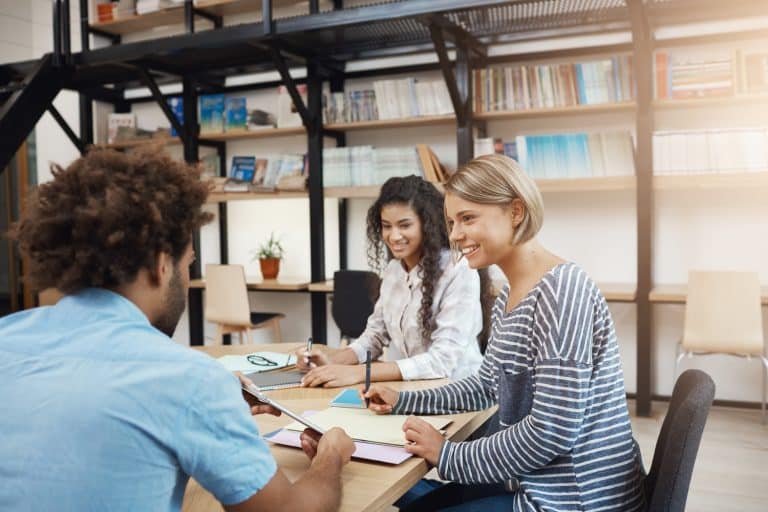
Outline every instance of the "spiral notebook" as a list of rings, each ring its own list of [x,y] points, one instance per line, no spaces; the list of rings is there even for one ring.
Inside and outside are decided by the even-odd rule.
[[[254,373],[246,375],[260,390],[270,390],[294,387],[299,387],[304,374],[296,369],[283,371],[275,371],[264,373]]]

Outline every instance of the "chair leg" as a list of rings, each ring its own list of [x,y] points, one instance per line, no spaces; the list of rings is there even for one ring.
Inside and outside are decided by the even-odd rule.
[[[224,329],[222,325],[221,324],[217,324],[217,330],[216,335],[214,341],[215,345],[219,346],[223,345],[223,338],[224,332],[223,334]]]
[[[672,387],[673,389],[677,378],[679,367],[681,360],[685,357],[686,353],[682,348],[681,342],[678,342],[676,346],[676,356],[675,363],[673,371]]]
[[[762,374],[762,401],[761,405],[762,419],[763,426],[766,424],[766,378],[768,374],[768,359],[764,356],[760,357],[763,369]]]
[[[276,317],[272,319],[272,323],[274,334],[275,342],[280,343],[282,343],[283,340],[281,330],[280,321],[280,317]]]

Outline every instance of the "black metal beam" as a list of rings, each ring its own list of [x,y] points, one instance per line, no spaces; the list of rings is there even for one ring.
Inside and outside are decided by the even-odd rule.
[[[52,64],[53,56],[47,53],[26,77],[23,82],[24,86],[13,93],[0,108],[0,164],[0,173],[2,173],[22,142],[26,139],[30,132],[61,89],[63,80],[66,80],[67,70],[54,68]]]
[[[453,67],[448,56],[442,29],[435,25],[430,25],[429,28],[444,80],[448,89],[449,93],[455,112],[459,124],[463,124],[465,121],[462,116],[464,115],[464,99],[462,98],[457,85],[456,77],[453,72]]]
[[[55,0],[52,4],[53,14],[52,12],[53,28],[53,44],[52,65],[59,67],[63,62],[61,43],[61,0]]]
[[[309,63],[307,69],[308,110],[316,114],[309,117],[309,122],[306,126],[307,132],[309,171],[309,182],[308,187],[309,205],[311,272],[311,282],[325,281],[324,208],[323,171],[323,151],[322,108],[322,79],[315,63]],[[320,294],[311,294],[312,330],[313,338],[320,343],[326,343],[327,334],[326,303],[324,295]]]
[[[309,130],[311,125],[313,125],[315,115],[312,110],[307,108],[299,92],[295,82],[291,76],[282,54],[279,49],[275,47],[271,47],[271,55],[275,68],[277,69],[297,111],[301,117],[304,126]],[[317,113],[322,112],[322,105],[320,109],[313,111]]]
[[[78,96],[79,104],[79,117],[80,139],[86,146],[94,143],[93,118],[93,98],[84,91],[81,91]],[[81,51],[85,52],[90,49],[89,18],[89,9],[88,0],[80,0],[79,3],[81,40]],[[100,87],[98,92],[101,93]]]
[[[52,103],[48,107],[48,111],[56,121],[76,148],[77,148],[81,155],[86,152],[86,146],[83,142],[72,129],[67,122]]]
[[[271,35],[274,31],[274,25],[272,5],[272,0],[262,0],[262,33],[265,35]]]
[[[166,102],[158,86],[148,71],[141,68],[137,68],[142,80],[152,93],[153,97],[174,129],[179,135],[185,147],[191,142],[189,133],[186,132],[184,128]],[[186,105],[185,103],[184,112],[185,126],[187,123],[187,118]],[[186,97],[187,80],[185,78],[185,99]],[[197,108],[195,104],[195,120],[196,116]],[[198,144],[195,142],[195,146]]]
[[[444,37],[448,39],[457,47],[464,47],[471,52],[473,57],[481,61],[487,57],[487,48],[483,43],[470,33],[461,27],[441,15],[432,15],[421,18],[422,23],[427,27],[435,26],[441,29]]]
[[[633,65],[637,91],[636,136],[635,166],[637,183],[636,190],[637,240],[637,321],[636,332],[637,354],[637,393],[636,412],[638,416],[650,416],[652,402],[653,352],[653,311],[649,299],[652,282],[652,266],[653,220],[654,206],[652,180],[653,176],[653,155],[652,138],[654,127],[653,106],[653,63],[652,36],[642,0],[628,0],[628,6],[633,29],[633,42],[634,46]]]
[[[112,45],[119,45],[122,39],[120,35],[110,33],[93,26],[89,26],[88,31],[89,33],[108,39]]]

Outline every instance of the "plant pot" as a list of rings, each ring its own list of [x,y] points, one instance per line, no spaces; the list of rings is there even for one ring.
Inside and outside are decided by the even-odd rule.
[[[265,258],[259,260],[261,272],[264,279],[275,279],[279,272],[280,262],[280,258]]]

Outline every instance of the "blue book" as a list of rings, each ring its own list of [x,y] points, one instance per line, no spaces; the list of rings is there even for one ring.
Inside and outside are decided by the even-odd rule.
[[[360,398],[357,389],[348,388],[342,391],[331,401],[330,405],[336,407],[361,408],[366,408],[363,402]]]
[[[575,65],[576,73],[577,84],[578,94],[578,102],[581,106],[587,104],[587,100],[586,93],[584,77],[583,64],[580,63]]]
[[[179,96],[167,98],[167,102],[171,110],[179,121],[179,123],[183,125],[184,120],[183,111],[183,101],[182,97]],[[177,136],[179,135],[173,126],[171,126],[171,136]]]
[[[232,156],[232,164],[229,177],[234,180],[251,183],[253,181],[255,170],[256,158],[253,156]]]
[[[200,116],[199,121],[201,133],[211,133],[222,132],[224,129],[224,121],[225,99],[224,94],[214,94],[212,95],[202,95],[199,99],[199,104]]]
[[[225,131],[236,130],[243,130],[247,128],[247,121],[248,117],[245,97],[232,97],[225,100]]]

